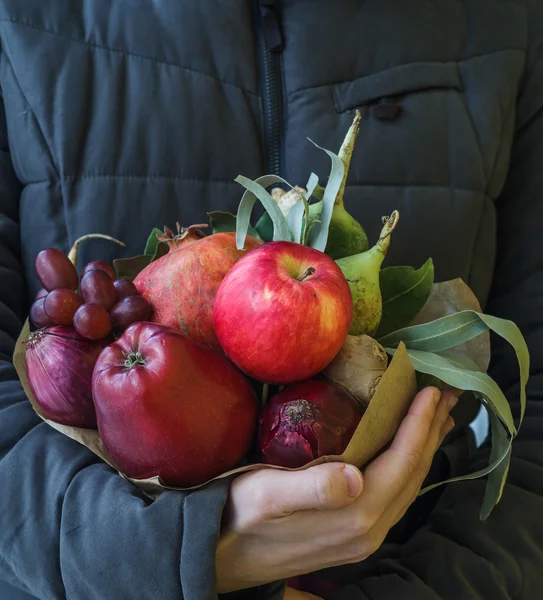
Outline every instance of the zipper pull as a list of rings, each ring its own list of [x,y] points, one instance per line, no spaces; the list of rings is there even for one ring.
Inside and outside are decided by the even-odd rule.
[[[277,0],[259,0],[261,19],[262,17],[264,36],[267,48],[271,52],[279,52],[283,50],[283,38],[280,25],[279,8]]]

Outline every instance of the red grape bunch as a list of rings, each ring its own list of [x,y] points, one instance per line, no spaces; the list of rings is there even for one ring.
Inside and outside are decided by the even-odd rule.
[[[30,319],[36,327],[47,327],[55,325],[73,326],[80,335],[91,340],[104,339],[113,330],[121,332],[134,322],[145,321],[151,317],[152,307],[143,297],[139,296],[134,284],[124,279],[116,279],[115,268],[103,261],[92,261],[85,266],[79,278],[75,267],[66,254],[57,249],[50,248],[40,252],[36,259],[35,266],[38,277],[43,287],[36,296],[30,312]]]

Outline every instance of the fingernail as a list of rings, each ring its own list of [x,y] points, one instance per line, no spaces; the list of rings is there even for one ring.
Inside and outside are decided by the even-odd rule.
[[[361,474],[359,470],[354,467],[350,465],[346,465],[343,470],[347,483],[348,493],[350,497],[355,498],[359,496],[362,491],[363,483]]]
[[[432,401],[433,399],[434,404],[436,404],[438,403],[440,399],[442,394],[440,390],[437,388],[435,388],[433,392]]]

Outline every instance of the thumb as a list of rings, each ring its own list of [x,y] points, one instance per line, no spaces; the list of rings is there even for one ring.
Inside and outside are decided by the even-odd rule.
[[[259,475],[264,476],[261,483],[264,485],[265,493],[262,497],[264,505],[259,508],[270,517],[281,517],[298,511],[309,510],[319,510],[339,508],[350,504],[362,493],[363,482],[362,475],[356,467],[340,463],[327,463],[300,471],[292,472],[273,470],[260,471]]]

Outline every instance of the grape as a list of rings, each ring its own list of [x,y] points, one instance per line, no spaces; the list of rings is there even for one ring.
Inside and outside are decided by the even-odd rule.
[[[35,326],[40,328],[45,327],[49,327],[55,325],[51,318],[46,314],[44,308],[44,304],[45,298],[41,297],[34,302],[31,307],[30,312],[30,319]]]
[[[111,332],[111,322],[109,314],[103,306],[99,304],[86,303],[79,307],[74,315],[73,322],[74,327],[79,334],[87,339],[96,340],[105,338]]]
[[[86,273],[93,270],[98,270],[106,272],[112,280],[115,280],[116,276],[115,270],[114,270],[113,266],[108,263],[104,261],[96,260],[98,261],[93,261],[87,264],[84,268],[81,274],[82,279]]]
[[[115,279],[114,283],[116,294],[117,301],[119,302],[128,297],[138,295],[138,291],[132,282],[122,279]]]
[[[50,292],[44,299],[44,309],[46,314],[58,325],[71,326],[73,322],[73,318],[76,311],[83,303],[83,299],[74,291],[67,289],[57,289]]]
[[[43,288],[41,288],[37,293],[34,300],[36,301],[40,299],[40,298],[44,298],[48,293],[48,291]]]
[[[86,303],[100,304],[109,312],[117,302],[114,284],[112,279],[105,271],[99,270],[91,270],[84,275],[81,281],[81,294]]]
[[[110,314],[113,327],[119,330],[124,330],[133,323],[147,320],[151,317],[152,311],[151,305],[141,296],[131,296],[126,298],[119,303],[115,305]]]
[[[57,289],[61,289],[76,290],[78,285],[78,275],[75,267],[64,253],[57,249],[49,248],[40,252],[37,256],[35,263],[36,272],[45,290],[50,291]]]

